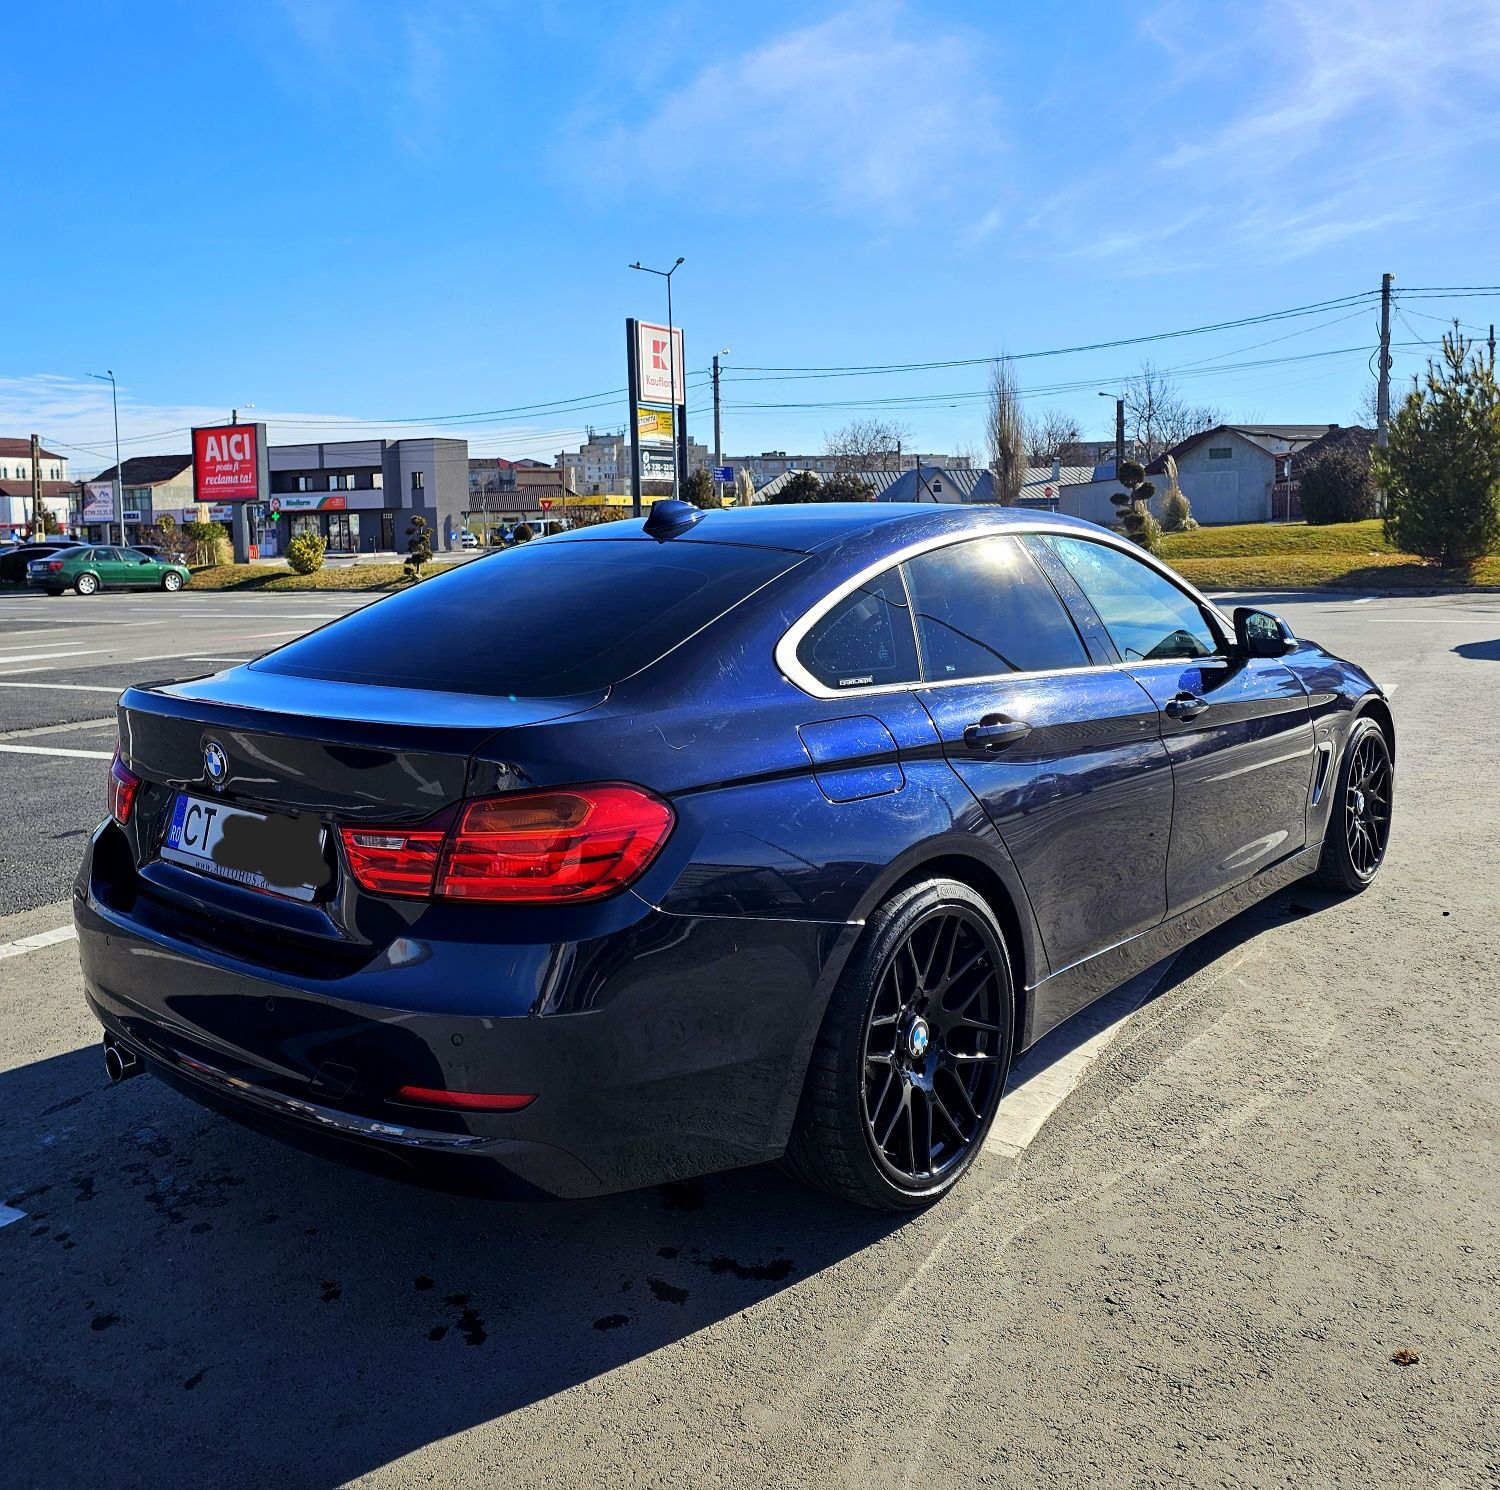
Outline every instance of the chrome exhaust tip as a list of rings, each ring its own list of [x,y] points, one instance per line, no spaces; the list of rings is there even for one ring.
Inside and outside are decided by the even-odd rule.
[[[111,1037],[104,1037],[104,1056],[106,1071],[111,1083],[117,1083],[140,1073],[142,1065],[135,1053]]]

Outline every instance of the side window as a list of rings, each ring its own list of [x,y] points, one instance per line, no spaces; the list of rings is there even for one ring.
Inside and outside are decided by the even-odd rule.
[[[905,593],[899,574],[891,570],[848,594],[812,627],[797,648],[798,661],[827,688],[840,689],[912,682],[918,679],[916,651]]]
[[[1213,655],[1219,645],[1213,629],[1201,608],[1188,596],[1146,564],[1120,549],[1092,541],[1052,535],[1046,540],[1072,574],[1098,614],[1124,661],[1191,658]]]
[[[124,562],[138,564],[146,561],[146,555],[138,550],[133,548],[129,548],[120,551],[120,556]]]
[[[1056,591],[1015,537],[997,535],[958,543],[917,556],[905,565],[923,664],[923,676],[929,681],[990,676],[1014,671],[1046,671],[1090,665],[1090,658]]]
[[[93,562],[114,562],[118,560],[118,551],[113,548],[96,548],[91,557]]]

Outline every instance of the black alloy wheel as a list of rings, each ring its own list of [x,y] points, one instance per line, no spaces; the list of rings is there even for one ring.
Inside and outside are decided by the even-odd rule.
[[[966,884],[935,878],[898,892],[874,913],[834,992],[812,1057],[786,1165],[799,1178],[864,1206],[906,1211],[929,1204],[947,1192],[976,1159],[997,1110],[1011,1061],[1015,995],[1003,936],[990,905]]]
[[[1317,877],[1321,884],[1336,891],[1356,892],[1370,885],[1382,864],[1388,847],[1393,805],[1394,766],[1387,738],[1377,722],[1367,717],[1356,720],[1346,747],[1335,799],[1331,805]]]

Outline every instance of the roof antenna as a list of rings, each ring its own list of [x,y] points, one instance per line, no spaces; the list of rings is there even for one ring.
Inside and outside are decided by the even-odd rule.
[[[654,503],[644,525],[644,532],[661,543],[684,534],[704,518],[704,511],[690,502],[674,499],[663,499]]]

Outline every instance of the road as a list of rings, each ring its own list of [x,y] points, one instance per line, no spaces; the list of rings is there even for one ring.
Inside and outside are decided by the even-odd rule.
[[[212,1116],[147,1079],[107,1088],[70,941],[54,939],[81,839],[100,812],[113,692],[135,677],[184,675],[257,650],[358,602],[358,597],[0,598],[0,896],[0,1288],[0,1440],[11,1485],[576,1485],[1476,1486],[1500,1479],[1500,1041],[1496,842],[1500,837],[1500,597],[1273,600],[1295,629],[1361,660],[1396,693],[1399,801],[1390,861],[1369,893],[1342,901],[1300,886],[1241,917],[1029,1058],[977,1169],[945,1204],[903,1223],[830,1206],[764,1169],[589,1203],[531,1207],[448,1199],[325,1165]]]

